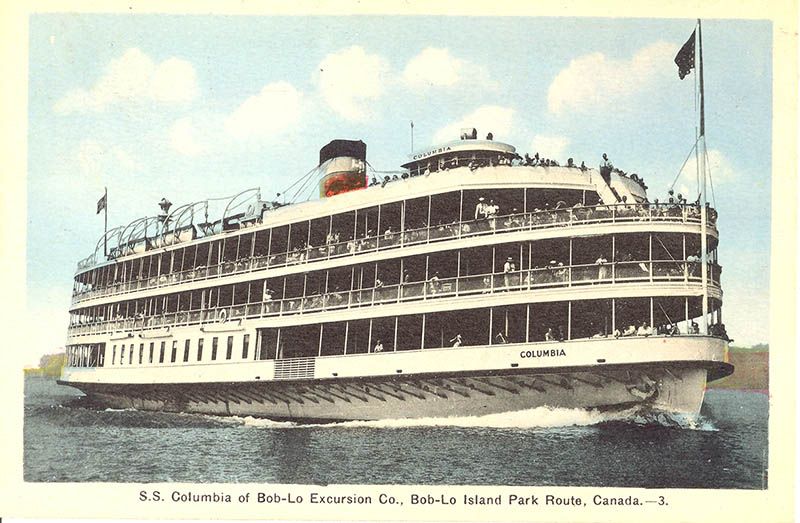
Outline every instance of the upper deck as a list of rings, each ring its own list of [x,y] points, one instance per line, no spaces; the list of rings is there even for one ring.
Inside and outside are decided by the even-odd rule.
[[[169,249],[179,244],[186,244],[244,228],[278,225],[303,217],[321,217],[349,211],[387,201],[387,197],[397,193],[395,182],[422,176],[426,179],[406,186],[402,189],[418,195],[435,194],[440,184],[430,184],[429,175],[452,171],[461,175],[459,182],[479,186],[481,180],[470,180],[469,174],[480,171],[481,176],[493,174],[496,167],[539,168],[538,176],[529,176],[527,180],[541,187],[565,188],[572,187],[596,191],[604,204],[641,203],[647,200],[644,183],[635,175],[629,177],[623,172],[606,173],[573,164],[571,158],[564,168],[553,162],[519,156],[513,146],[492,140],[490,132],[486,140],[476,140],[474,128],[471,135],[467,132],[462,133],[462,139],[419,151],[411,155],[401,175],[386,176],[381,180],[373,176],[369,191],[329,192],[328,198],[290,205],[276,201],[264,201],[258,188],[245,190],[231,197],[216,198],[180,205],[171,210],[173,204],[164,198],[159,204],[161,211],[158,215],[140,218],[126,225],[113,228],[98,239],[93,253],[77,263],[76,275],[102,265],[128,259],[155,249]],[[331,166],[339,166],[345,158],[332,157],[328,152],[318,168],[323,176],[322,185],[330,176]],[[360,166],[357,172],[362,172],[365,147],[361,141],[357,143],[364,147],[355,163]],[[517,185],[511,178],[494,180],[509,187]],[[332,145],[341,145],[335,141],[323,148],[324,152]],[[555,208],[559,201],[552,201],[550,207]]]

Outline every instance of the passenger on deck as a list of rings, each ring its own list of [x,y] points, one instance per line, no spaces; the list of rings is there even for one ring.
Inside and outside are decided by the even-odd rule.
[[[601,254],[599,258],[595,262],[598,266],[598,279],[602,280],[608,278],[608,264],[607,266],[608,260]]]
[[[375,288],[381,288],[385,285],[384,284],[380,279],[376,277],[375,282]]]
[[[378,352],[382,352],[384,349],[382,342],[380,339],[378,339],[375,346],[373,350],[373,352],[377,353]]]
[[[567,161],[567,166],[568,168],[572,168],[575,167],[574,161],[573,158],[569,157]]]
[[[475,209],[475,220],[486,217],[486,209],[487,205],[484,201],[484,197],[479,197],[478,202]]]
[[[450,342],[454,348],[459,347],[462,345],[462,338],[460,334],[457,334],[455,337],[450,340]]]
[[[506,263],[505,261],[503,269],[504,277],[504,283],[505,287],[509,287],[515,283],[512,280],[512,273],[516,271],[516,267],[512,257],[508,257]]]
[[[439,274],[437,270],[429,280],[429,294],[435,294],[440,291]]]
[[[652,329],[648,326],[647,322],[642,322],[642,324],[637,331],[637,335],[640,336],[648,336],[652,335]]]
[[[698,324],[692,320],[690,328],[691,329],[690,332],[692,334],[698,334],[700,333]]]
[[[503,333],[504,332],[498,332],[495,337],[495,340],[497,344],[504,344],[508,343],[507,339],[506,338]]]
[[[494,203],[494,200],[490,199],[489,204],[485,206],[485,213],[486,217],[489,221],[489,225],[492,230],[496,229],[496,216],[499,210],[499,206]]]
[[[548,328],[545,334],[545,341],[555,341],[555,335],[553,330],[551,326],[550,328]]]
[[[625,337],[632,336],[636,334],[637,332],[635,325],[631,324],[623,331],[622,336]]]

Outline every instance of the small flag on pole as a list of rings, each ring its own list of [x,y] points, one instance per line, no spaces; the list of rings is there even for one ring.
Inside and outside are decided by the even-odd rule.
[[[96,214],[99,214],[102,210],[106,208],[107,204],[107,193],[105,193],[103,197],[97,202],[97,209]]]
[[[681,48],[674,59],[675,64],[678,66],[678,73],[681,80],[685,78],[695,66],[695,33],[694,30],[691,36]]]

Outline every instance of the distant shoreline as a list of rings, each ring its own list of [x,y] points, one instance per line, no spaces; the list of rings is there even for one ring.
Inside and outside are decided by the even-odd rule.
[[[769,394],[769,353],[768,346],[764,345],[753,348],[747,348],[731,347],[729,354],[731,363],[735,368],[734,373],[726,378],[707,384],[707,390],[737,390],[757,392]]]

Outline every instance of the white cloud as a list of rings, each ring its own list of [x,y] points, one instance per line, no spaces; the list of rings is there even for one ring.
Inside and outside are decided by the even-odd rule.
[[[461,73],[464,66],[464,61],[456,58],[451,55],[448,49],[434,48],[429,47],[411,59],[406,66],[403,75],[404,80],[413,87],[442,86],[446,87],[456,85],[461,79]]]
[[[716,149],[708,149],[708,160],[707,165],[713,181],[714,185],[724,184],[733,180],[736,178],[736,171],[726,156],[720,151]],[[692,180],[688,187],[693,187],[693,192],[696,192],[696,183],[697,163],[694,155],[691,156],[682,170],[681,177],[682,180]]]
[[[179,153],[186,156],[196,156],[201,154],[205,151],[205,146],[201,145],[199,141],[198,132],[191,117],[185,117],[176,121],[169,130],[169,141],[172,148]]]
[[[226,131],[235,138],[242,139],[253,137],[264,137],[276,135],[287,130],[299,121],[302,113],[303,95],[288,82],[275,82],[264,86],[260,93],[245,100],[225,121],[224,126]]]
[[[149,89],[150,97],[159,102],[180,103],[194,99],[199,95],[195,72],[192,64],[184,60],[172,57],[160,63],[155,69],[150,79]]]
[[[559,72],[549,87],[548,96],[548,108],[551,113],[560,114],[565,111],[583,112],[588,110],[605,109],[629,101],[632,97],[654,84],[661,78],[674,73],[674,65],[672,60],[678,48],[675,44],[660,41],[641,49],[630,60],[613,60],[598,52],[579,57],[571,61],[568,67]]]
[[[443,87],[448,88],[466,84],[494,89],[498,87],[497,83],[491,80],[488,72],[485,68],[451,55],[449,50],[445,48],[436,48],[430,47],[425,49],[408,62],[403,73],[403,79],[409,87],[414,88]]]
[[[364,121],[374,114],[369,104],[379,99],[382,95],[388,82],[389,68],[387,61],[378,54],[368,54],[361,46],[353,46],[326,56],[318,66],[317,79],[320,92],[323,98],[336,113],[348,120],[357,121]]]
[[[434,143],[440,143],[458,139],[461,133],[461,129],[469,129],[476,128],[478,131],[478,137],[482,138],[491,131],[496,139],[502,139],[510,134],[514,112],[509,108],[497,106],[482,106],[458,121],[451,123],[437,131],[434,136]]]
[[[111,61],[105,69],[102,75],[90,89],[80,88],[72,91],[55,103],[54,109],[57,113],[64,114],[85,111],[101,111],[111,105],[124,102],[154,101],[164,103],[186,103],[196,98],[199,92],[194,69],[191,63],[174,57],[157,64],[152,59],[137,48],[130,48],[122,56]]]
[[[569,143],[569,139],[563,136],[549,135],[540,135],[538,134],[533,137],[530,147],[530,151],[538,152],[544,158],[556,159],[560,162],[565,159],[565,151]]]
[[[76,152],[76,157],[80,171],[85,177],[97,180],[109,175],[112,169],[133,171],[139,168],[138,162],[124,149],[118,146],[109,146],[93,139],[85,139],[80,143]]]

